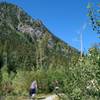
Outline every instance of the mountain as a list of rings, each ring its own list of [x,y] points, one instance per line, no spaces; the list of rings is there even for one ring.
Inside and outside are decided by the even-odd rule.
[[[73,61],[76,62],[79,56],[79,51],[55,36],[54,34],[50,32],[47,28],[42,22],[43,21],[33,19],[33,18],[26,13],[23,9],[13,4],[3,2],[1,3],[0,4],[0,68],[1,68],[5,65],[7,65],[9,73],[11,71],[16,71],[17,68],[25,69],[29,70],[34,67],[34,68],[45,67],[43,68],[48,68],[48,66],[55,66],[53,67],[62,66],[66,66]]]

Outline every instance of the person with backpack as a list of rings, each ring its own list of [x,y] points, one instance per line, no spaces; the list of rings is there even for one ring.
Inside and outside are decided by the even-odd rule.
[[[29,94],[32,99],[34,99],[36,95],[37,89],[37,84],[36,80],[34,81],[33,81],[30,87]]]

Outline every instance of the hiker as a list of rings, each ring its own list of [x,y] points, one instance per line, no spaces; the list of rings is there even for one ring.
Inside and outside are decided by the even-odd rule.
[[[58,80],[56,80],[52,81],[52,82],[49,86],[49,91],[52,92],[58,92],[59,88],[59,84]]]
[[[54,92],[57,94],[59,91],[59,82],[60,81],[56,80],[54,82]]]
[[[36,80],[34,81],[33,81],[30,87],[29,94],[33,100],[35,98],[37,90],[37,84]]]

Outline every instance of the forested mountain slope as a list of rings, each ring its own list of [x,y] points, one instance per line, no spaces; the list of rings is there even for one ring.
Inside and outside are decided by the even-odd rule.
[[[0,3],[0,67],[2,67],[6,64],[9,70],[9,72],[12,71],[16,71],[17,68],[26,69],[30,70],[32,67],[37,68],[41,67],[48,68],[49,65],[56,66],[57,68],[57,65],[67,65],[73,60],[77,61],[77,59],[79,55],[79,51],[76,49],[70,46],[66,43],[61,40],[52,34],[40,20],[36,20],[32,18],[22,9],[15,5],[8,3],[2,2],[4,3]]]

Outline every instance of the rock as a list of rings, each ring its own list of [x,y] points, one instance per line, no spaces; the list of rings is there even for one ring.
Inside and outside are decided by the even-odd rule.
[[[43,100],[60,100],[58,96],[56,95],[52,95],[50,96],[49,96],[45,99]]]

